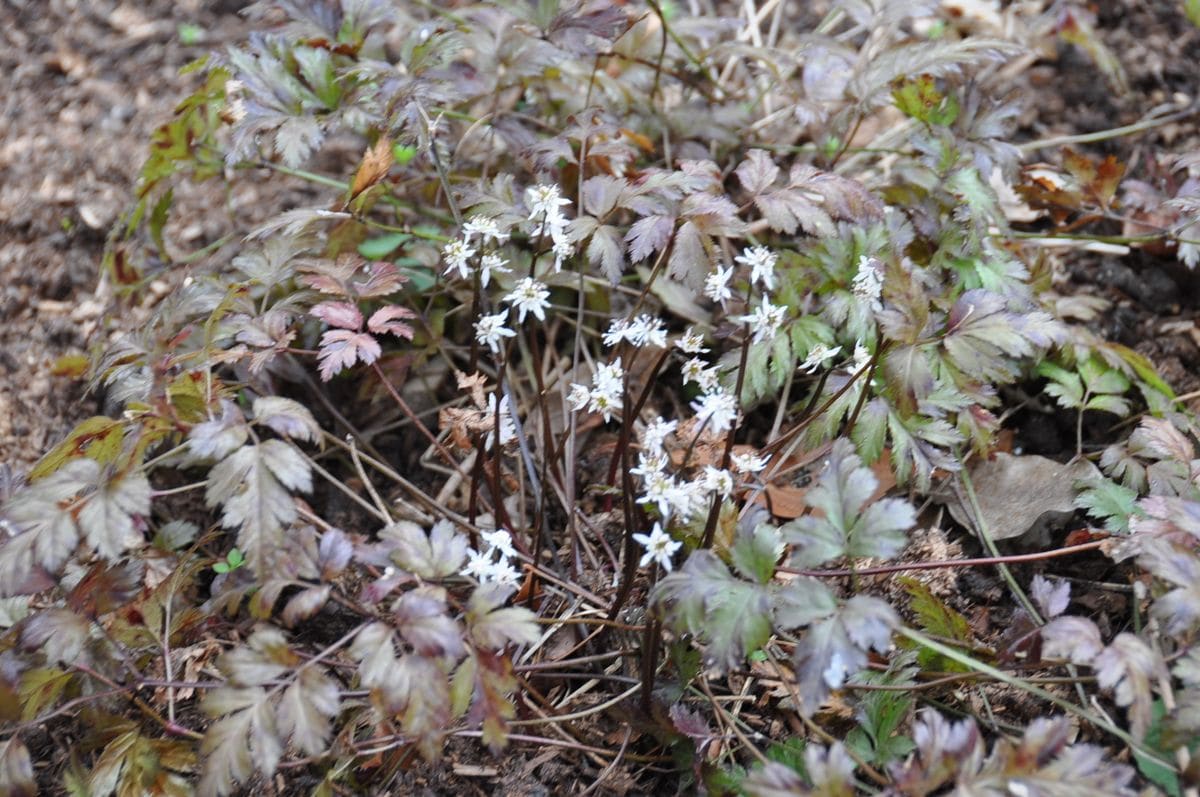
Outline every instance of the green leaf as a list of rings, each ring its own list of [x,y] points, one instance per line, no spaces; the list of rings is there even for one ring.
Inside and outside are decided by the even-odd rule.
[[[944,95],[938,90],[933,75],[924,74],[913,78],[900,78],[892,83],[892,95],[898,109],[907,116],[931,125],[946,126],[952,125],[959,113],[959,104],[956,97]]]
[[[738,535],[730,549],[731,562],[740,574],[761,584],[767,584],[774,575],[776,565],[784,549],[784,542],[778,529],[768,523],[761,523],[750,533]]]
[[[666,576],[654,589],[651,596],[651,605],[662,614],[667,624],[678,632],[688,631],[707,644],[705,659],[708,665],[723,669],[730,669],[741,665],[749,654],[765,644],[771,634],[771,617],[769,593],[765,586],[740,580],[733,575],[712,551],[701,550],[693,553],[679,570]]]
[[[1129,402],[1120,396],[1103,394],[1094,396],[1085,403],[1084,409],[1102,411],[1111,413],[1121,417],[1127,416],[1131,410]]]
[[[418,153],[417,147],[409,145],[405,145],[398,142],[392,145],[393,156],[396,164],[402,167],[405,166],[415,158]]]
[[[1162,788],[1171,797],[1180,797],[1181,792],[1179,778],[1176,772],[1138,750],[1134,750],[1133,755],[1139,770],[1148,780]],[[1143,742],[1144,746],[1158,754],[1164,760],[1173,760],[1174,750],[1164,749],[1163,739],[1164,723],[1166,712],[1161,699],[1155,699],[1152,710],[1152,723]]]
[[[1037,374],[1052,380],[1043,391],[1055,397],[1060,406],[1066,409],[1078,409],[1083,405],[1084,388],[1082,379],[1078,374],[1063,368],[1048,361],[1044,361],[1037,366]]]
[[[825,468],[805,497],[807,503],[822,514],[802,516],[783,527],[785,539],[798,547],[792,559],[794,566],[805,568],[814,567],[841,556],[890,558],[898,553],[907,542],[906,531],[916,524],[915,512],[911,505],[901,499],[883,499],[867,505],[879,482],[871,470],[863,466],[850,441],[841,437],[835,443]]]
[[[1130,382],[1125,375],[1114,369],[1105,366],[1095,358],[1089,358],[1079,363],[1079,371],[1084,383],[1090,392],[1095,393],[1122,394],[1131,388]]]
[[[358,250],[361,255],[371,260],[382,260],[391,254],[403,244],[412,238],[412,234],[404,233],[389,233],[384,235],[368,239],[359,244]]]
[[[1129,519],[1136,511],[1137,491],[1104,478],[1093,483],[1076,496],[1075,506],[1083,509],[1091,516],[1104,520],[1104,527],[1110,531],[1125,533],[1129,532]]]
[[[929,587],[915,578],[906,576],[897,579],[910,597],[910,608],[916,615],[922,629],[931,634],[958,642],[964,645],[969,645],[973,639],[969,623],[960,613],[948,606],[930,591]],[[967,667],[927,649],[922,649],[919,654],[919,661],[923,667],[949,672],[966,672]]]

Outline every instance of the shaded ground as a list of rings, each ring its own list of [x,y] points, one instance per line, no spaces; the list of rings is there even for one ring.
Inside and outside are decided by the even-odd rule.
[[[99,264],[108,228],[129,203],[151,130],[166,119],[195,78],[180,78],[179,67],[242,34],[242,21],[231,12],[238,4],[190,0],[120,3],[107,0],[18,0],[0,5],[0,85],[0,172],[5,176],[0,184],[0,461],[22,470],[95,408],[74,382],[51,375],[51,366],[62,354],[81,351],[93,341],[105,300],[96,296]]]

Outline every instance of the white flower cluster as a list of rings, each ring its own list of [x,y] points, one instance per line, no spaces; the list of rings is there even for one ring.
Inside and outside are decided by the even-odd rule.
[[[852,290],[855,296],[877,313],[882,310],[882,293],[883,281],[882,264],[878,259],[864,255],[859,260],[857,272],[852,281]]]
[[[509,585],[517,585],[520,580],[520,573],[514,566],[510,560],[516,556],[510,533],[503,529],[490,532],[481,532],[481,538],[487,547],[482,551],[468,550],[468,561],[465,567],[460,571],[462,575],[471,577],[482,583],[493,583]]]
[[[661,319],[645,314],[641,314],[632,321],[617,319],[612,322],[603,338],[604,345],[611,348],[625,341],[636,347],[651,346],[662,348],[667,347],[667,330]]]
[[[560,272],[563,261],[574,254],[574,246],[566,232],[568,221],[560,208],[571,204],[571,200],[562,197],[559,187],[553,184],[539,184],[526,188],[526,203],[529,209],[528,221],[535,223],[530,233],[535,236],[549,235],[552,243],[551,251],[554,256],[554,272]]]
[[[500,229],[495,219],[477,215],[467,221],[462,228],[463,235],[461,239],[452,240],[443,247],[443,259],[446,265],[444,273],[448,275],[455,274],[461,279],[470,279],[478,269],[481,285],[486,288],[490,284],[493,274],[507,274],[512,270],[507,267],[508,261],[504,259],[495,251],[480,252],[490,241],[497,245],[505,243],[509,237],[509,233]],[[476,237],[480,248],[474,246]],[[479,253],[478,262],[473,262]]]
[[[581,384],[571,384],[567,398],[574,412],[585,409],[602,414],[606,423],[622,410],[625,373],[619,356],[613,363],[601,365],[593,375],[591,388]]]

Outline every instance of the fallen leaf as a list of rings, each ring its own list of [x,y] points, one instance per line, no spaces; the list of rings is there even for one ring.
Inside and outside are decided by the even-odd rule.
[[[350,197],[352,199],[358,196],[366,190],[379,182],[386,176],[394,161],[391,140],[386,136],[381,136],[373,147],[369,148],[365,153],[357,171],[351,188]]]
[[[1019,456],[999,452],[993,459],[979,461],[969,470],[983,522],[992,540],[1012,539],[1028,534],[1038,536],[1055,523],[1065,521],[1074,515],[1075,482],[1099,475],[1098,469],[1086,460],[1067,465],[1037,455]],[[951,515],[962,525],[976,531],[975,514],[962,504],[955,495],[946,495],[943,499]]]

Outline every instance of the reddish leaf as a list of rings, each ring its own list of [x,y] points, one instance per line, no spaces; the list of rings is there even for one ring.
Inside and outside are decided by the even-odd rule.
[[[356,331],[361,329],[363,321],[362,315],[357,306],[344,302],[322,302],[311,308],[310,314],[324,321],[331,326]]]
[[[368,330],[373,333],[378,334],[388,333],[411,340],[414,333],[413,328],[409,325],[395,319],[410,318],[415,318],[416,314],[407,308],[394,305],[388,305],[376,311],[367,322]]]
[[[321,364],[319,369],[322,380],[327,381],[342,370],[351,366],[360,360],[365,364],[371,364],[381,355],[381,349],[376,339],[369,334],[340,329],[327,331],[322,338],[318,359]]]

